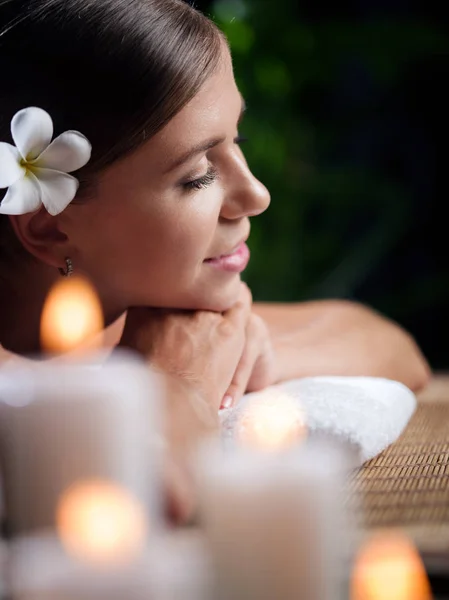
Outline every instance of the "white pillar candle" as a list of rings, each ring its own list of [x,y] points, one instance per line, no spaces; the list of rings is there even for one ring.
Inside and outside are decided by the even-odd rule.
[[[175,531],[152,541],[149,557],[149,572],[151,576],[151,595],[147,596],[146,600],[212,600],[212,572],[210,560],[203,534],[198,530],[192,529]]]
[[[57,526],[58,514],[67,517],[67,505],[74,506],[71,489],[81,497],[84,484],[86,490],[98,484],[102,496],[109,485],[125,492],[148,511],[151,528],[156,526],[159,499],[158,470],[158,453],[153,446],[160,432],[160,390],[158,378],[138,361],[127,357],[120,357],[95,368],[84,364],[42,364],[34,367],[10,369],[0,372],[0,452],[7,519],[13,535]]]
[[[135,562],[112,570],[94,565],[77,562],[67,555],[55,536],[37,536],[17,539],[11,547],[9,561],[9,591],[16,600],[211,600],[211,593],[210,569],[202,537],[188,533],[172,533],[153,538],[150,546]]]
[[[78,561],[66,553],[65,549],[55,535],[49,534],[15,539],[11,546],[8,569],[8,587],[12,597],[18,600],[107,600],[148,600],[148,587],[147,572],[144,553],[130,563],[115,566],[112,570],[109,565]]]
[[[226,454],[217,449],[205,448],[201,454],[199,464],[199,486],[205,530],[212,554],[216,576],[216,597],[225,600],[272,600],[277,597],[286,600],[331,600],[341,597],[342,561],[345,556],[345,521],[341,496],[345,459],[338,447],[309,442],[287,453],[273,454],[239,450]]]

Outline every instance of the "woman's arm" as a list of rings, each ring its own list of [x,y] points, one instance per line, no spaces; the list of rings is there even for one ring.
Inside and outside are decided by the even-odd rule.
[[[270,331],[275,351],[277,380],[282,381],[297,377],[328,374],[333,375],[361,375],[385,377],[400,381],[416,392],[425,387],[431,376],[430,367],[412,337],[396,324],[362,305],[346,301],[329,300],[289,304],[253,303],[253,311],[264,320]],[[109,330],[107,337],[110,345],[116,344],[122,333],[124,318]]]
[[[345,301],[319,301],[299,304],[253,304],[253,311],[264,319],[271,333],[275,350],[277,377],[279,381],[305,376],[324,375],[344,375],[353,376],[360,375],[384,377],[400,381],[416,392],[421,389],[428,383],[431,373],[430,367],[411,336],[396,324],[362,305]]]

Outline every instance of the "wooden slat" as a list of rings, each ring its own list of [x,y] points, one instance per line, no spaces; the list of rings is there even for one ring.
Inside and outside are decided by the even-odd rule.
[[[384,527],[401,527],[413,536],[423,551],[449,552],[449,377],[437,378],[420,398],[418,409],[400,440],[353,475],[348,483],[349,497],[348,501],[357,516],[357,521],[363,530],[370,530]]]

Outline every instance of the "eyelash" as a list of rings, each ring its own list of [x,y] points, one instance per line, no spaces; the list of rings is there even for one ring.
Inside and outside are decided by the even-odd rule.
[[[198,191],[206,188],[213,184],[218,178],[218,173],[216,169],[211,165],[210,165],[208,170],[206,174],[202,177],[192,181],[185,183],[183,187],[188,191],[194,191],[192,190]]]
[[[207,174],[202,177],[192,181],[183,184],[184,189],[188,191],[197,191],[208,188],[211,185],[218,179],[218,171],[210,164]],[[235,138],[234,143],[238,145],[242,145],[249,140],[245,137],[240,135]]]
[[[236,139],[234,141],[235,144],[240,145],[241,145],[249,141],[249,138],[246,137],[241,135],[238,135]]]

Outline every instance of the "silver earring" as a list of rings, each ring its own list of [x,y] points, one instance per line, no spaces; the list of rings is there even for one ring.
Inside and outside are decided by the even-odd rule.
[[[66,264],[66,269],[60,268],[59,269],[59,273],[64,277],[70,277],[72,276],[74,272],[74,268],[72,260],[70,258],[66,258],[65,260]]]

